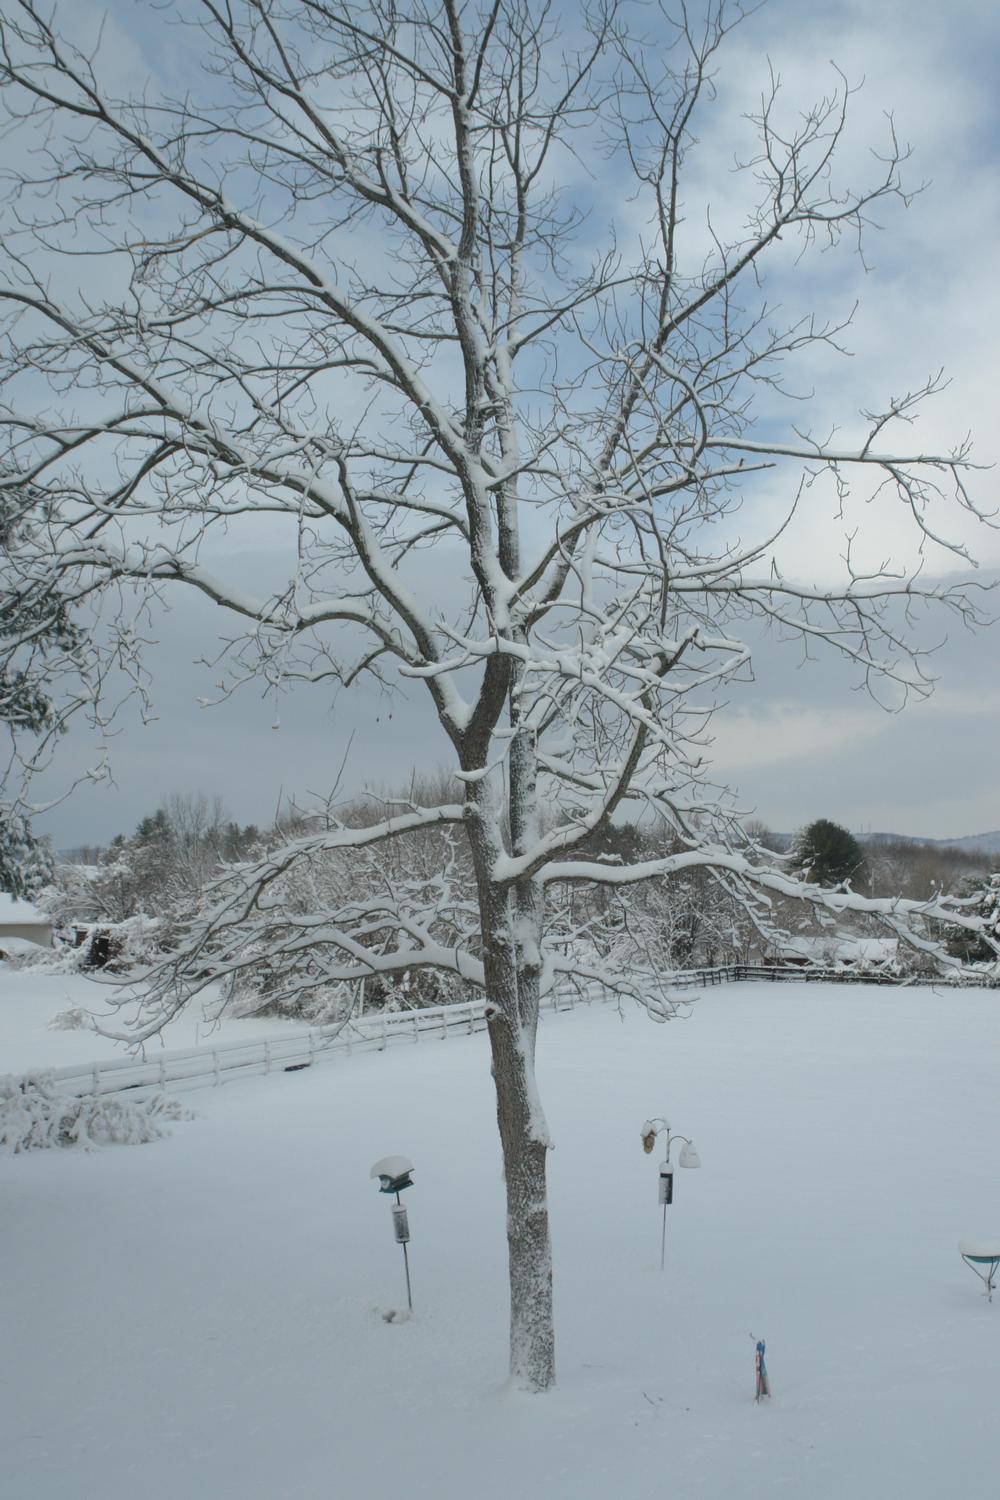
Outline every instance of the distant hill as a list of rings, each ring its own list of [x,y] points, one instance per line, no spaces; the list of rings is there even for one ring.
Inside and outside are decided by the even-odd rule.
[[[979,854],[1000,854],[1000,830],[952,838],[931,839],[893,833],[875,832],[857,835],[862,844],[896,843],[923,844],[939,848],[952,848]]]

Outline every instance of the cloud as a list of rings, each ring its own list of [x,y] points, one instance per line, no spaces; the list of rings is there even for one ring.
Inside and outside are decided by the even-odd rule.
[[[756,710],[721,712],[712,725],[711,761],[715,771],[739,781],[743,772],[764,766],[779,767],[788,762],[827,756],[849,743],[853,752],[860,745],[884,733],[883,717],[874,707],[856,710],[803,708],[792,702],[778,700],[763,704]]]
[[[736,30],[720,57],[718,104],[704,117],[691,187],[685,251],[695,264],[706,242],[704,207],[710,200],[718,223],[742,224],[747,201],[731,169],[771,61],[782,78],[785,119],[836,81],[826,59],[834,56],[852,82],[866,80],[855,100],[842,163],[848,178],[873,171],[870,144],[885,137],[884,109],[893,109],[901,138],[914,142],[913,182],[931,181],[906,213],[899,204],[867,238],[871,274],[845,248],[790,266],[798,247],[789,241],[764,292],[788,318],[814,308],[846,312],[859,299],[847,360],[819,348],[802,361],[795,382],[816,397],[788,411],[817,433],[839,425],[845,443],[862,432],[861,408],[874,409],[944,366],[953,382],[902,435],[921,452],[946,450],[972,429],[981,461],[1000,460],[995,404],[1000,384],[1000,285],[994,268],[1000,236],[1000,189],[994,172],[1000,129],[995,81],[1000,12],[969,0],[944,8],[927,0],[888,0],[879,6],[839,0],[809,6],[777,0]],[[992,766],[1000,732],[1000,704],[991,686],[998,654],[996,631],[990,637],[956,637],[941,658],[946,684],[932,702],[890,719],[848,692],[853,677],[830,661],[795,674],[796,653],[762,640],[755,651],[756,684],[738,691],[715,722],[715,762],[781,828],[827,811],[857,828],[865,822],[916,832],[963,833],[1000,824]],[[199,711],[195,700],[211,690],[213,675],[192,662],[213,648],[220,617],[189,601],[163,624],[153,659],[158,720],[144,729],[132,722],[113,746],[118,789],[89,791],[46,821],[61,846],[126,830],[171,790],[220,791],[242,822],[267,818],[281,789],[326,791],[350,743],[345,779],[348,789],[369,779],[399,784],[414,765],[433,767],[448,749],[417,686],[390,700],[367,688],[341,694],[291,690],[279,705],[282,730],[273,732],[274,700],[251,689],[214,710]],[[841,575],[845,532],[856,531],[855,555],[873,566],[892,556],[914,561],[912,520],[901,505],[869,506],[863,493],[841,519],[829,487],[816,484],[779,548],[786,574],[821,582]],[[99,60],[118,86],[139,88],[146,73],[169,74],[179,95],[195,65],[190,32],[161,27],[162,14],[116,0]],[[791,496],[791,482],[780,477],[749,496],[738,526],[749,539],[769,529]],[[621,185],[596,158],[590,192],[594,241],[611,210],[622,211],[633,236],[643,220],[621,203]],[[960,520],[953,532],[989,566],[1000,564],[1000,536]],[[428,580],[450,601],[453,559],[429,554],[419,562]],[[362,226],[349,247],[358,265],[385,254]],[[64,6],[88,40],[96,34],[97,6]],[[995,501],[996,478],[983,471],[971,477],[973,494],[987,508]],[[226,563],[245,579],[263,575],[263,558],[227,556]],[[88,746],[74,735],[67,765],[86,766]],[[928,545],[928,573],[953,565],[946,554]],[[268,523],[261,521],[242,546],[266,546]],[[358,413],[363,395],[340,404],[345,423]],[[284,540],[265,559],[280,564]]]

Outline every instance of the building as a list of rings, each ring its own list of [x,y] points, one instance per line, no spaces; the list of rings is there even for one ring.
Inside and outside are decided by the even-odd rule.
[[[0,892],[0,958],[6,958],[9,954],[22,951],[25,943],[42,947],[53,947],[53,924],[50,918],[30,903]]]

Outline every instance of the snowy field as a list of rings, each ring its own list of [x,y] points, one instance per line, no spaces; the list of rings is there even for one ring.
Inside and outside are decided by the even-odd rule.
[[[634,1500],[787,1496],[791,1500],[986,1500],[1000,1473],[1000,1293],[990,1306],[956,1252],[959,1238],[1000,1234],[1000,995],[822,986],[732,986],[708,992],[687,1020],[661,1027],[605,1006],[546,1019],[540,1042],[541,1086],[557,1148],[551,1161],[560,1386],[536,1398],[506,1389],[506,1295],[502,1191],[485,1036],[417,1044],[186,1096],[198,1116],[155,1145],[4,1159],[0,1434],[5,1493],[22,1500],[391,1500]],[[656,1159],[641,1153],[639,1122],[660,1113],[696,1141],[703,1169],[677,1174],[665,1274],[660,1275]],[[381,1314],[404,1300],[400,1251],[392,1242],[389,1208],[367,1175],[376,1157],[401,1151],[417,1163],[409,1200],[415,1319],[388,1325]],[[752,1334],[766,1338],[774,1400],[754,1405]]]

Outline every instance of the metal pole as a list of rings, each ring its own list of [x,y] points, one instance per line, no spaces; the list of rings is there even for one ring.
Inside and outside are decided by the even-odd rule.
[[[663,1206],[663,1220],[661,1242],[661,1263],[660,1268],[662,1273],[665,1267],[665,1250],[667,1219],[667,1206],[666,1201]],[[670,1150],[672,1138],[669,1125],[665,1122],[664,1127],[666,1131],[666,1151],[665,1162],[669,1167],[670,1161]]]
[[[413,1309],[409,1268],[408,1263],[408,1255],[406,1241],[403,1245],[404,1263],[406,1280],[408,1303],[408,1308],[411,1313]]]
[[[402,1243],[408,1303],[408,1310],[412,1313],[413,1308],[412,1299],[410,1275],[408,1261],[408,1251],[405,1239]],[[398,1190],[396,1196],[397,1205],[400,1205],[400,1196]]]

